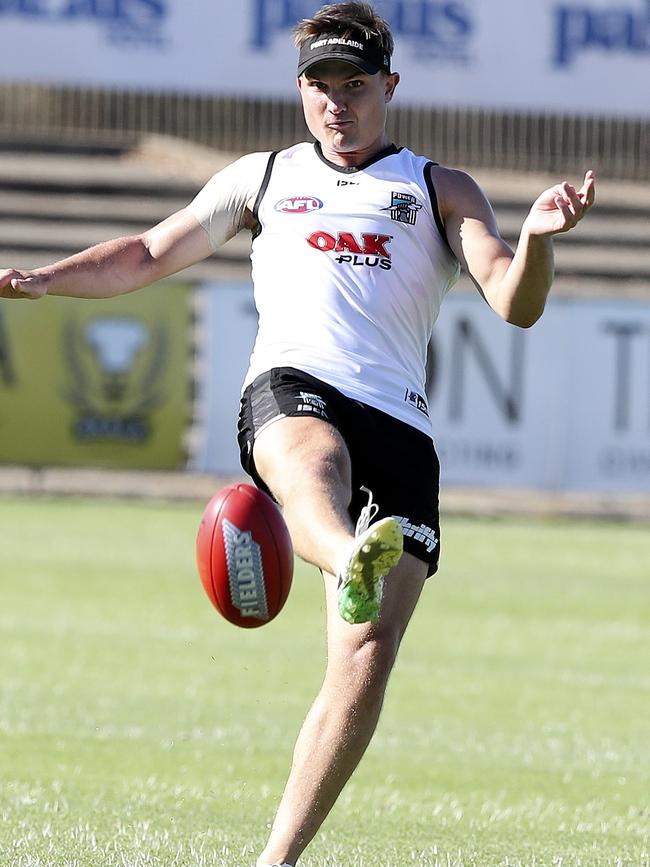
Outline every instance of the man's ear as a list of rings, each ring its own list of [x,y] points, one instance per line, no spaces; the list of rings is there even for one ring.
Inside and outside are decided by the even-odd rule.
[[[398,84],[400,80],[400,76],[399,73],[392,73],[386,76],[385,101],[387,103],[391,101],[393,97]]]

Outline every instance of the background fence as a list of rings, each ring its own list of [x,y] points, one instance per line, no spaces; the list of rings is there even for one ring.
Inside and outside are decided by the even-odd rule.
[[[10,141],[37,140],[53,145],[58,143],[127,144],[146,133],[166,134],[224,150],[238,152],[283,148],[308,136],[298,101],[169,93],[15,84],[0,85],[0,138]],[[395,141],[445,163],[520,171],[558,172],[580,172],[591,165],[603,177],[650,180],[650,124],[647,120],[616,117],[578,116],[417,106],[407,107],[394,106],[389,113],[389,131]]]

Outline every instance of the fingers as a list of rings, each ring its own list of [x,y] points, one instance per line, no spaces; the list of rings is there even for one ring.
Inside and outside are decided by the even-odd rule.
[[[12,278],[18,274],[13,270],[4,270],[0,272],[0,290],[11,283]]]
[[[589,170],[586,174],[582,187],[578,190],[566,181],[558,185],[554,190],[556,194],[554,200],[556,206],[561,212],[564,218],[567,229],[575,226],[594,202],[595,194],[595,177],[593,171]]]
[[[28,283],[22,279],[17,278],[11,280],[10,285],[11,289],[15,292],[15,297],[31,297],[30,287]]]
[[[33,276],[28,273],[19,272],[12,269],[0,272],[0,298],[17,299],[25,298],[28,299],[37,299],[43,296],[46,291],[46,284],[43,280]]]
[[[20,297],[20,294],[13,284],[16,282],[16,278],[20,278],[22,275],[13,270],[6,270],[4,271],[0,271],[0,297],[12,298],[16,297]]]
[[[593,205],[595,198],[595,175],[592,170],[588,170],[585,175],[585,178],[582,186],[579,192],[580,197],[584,207],[588,208]]]
[[[29,297],[24,286],[23,281],[18,278],[9,276],[9,277],[0,279],[0,297],[15,299],[25,297]]]
[[[585,178],[579,190],[577,191],[577,195],[583,210],[589,208],[593,205],[596,192],[596,177],[590,168],[589,171],[585,172]]]
[[[575,188],[566,182],[564,182],[554,188],[554,203],[556,208],[561,212],[563,219],[563,224],[560,231],[565,231],[575,226],[582,215],[583,205]]]
[[[565,227],[569,228],[577,222],[576,214],[571,209],[569,202],[563,195],[556,195],[554,199],[555,206],[562,214],[564,218]]]
[[[585,175],[583,183],[579,191],[566,180],[545,190],[533,204],[526,220],[527,231],[537,235],[553,235],[569,231],[582,219],[594,202],[595,190],[595,176],[593,170],[588,170]]]

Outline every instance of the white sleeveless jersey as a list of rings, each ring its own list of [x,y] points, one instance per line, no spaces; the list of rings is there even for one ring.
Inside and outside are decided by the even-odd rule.
[[[347,396],[378,408],[432,436],[425,389],[427,346],[444,297],[459,275],[458,263],[446,241],[429,175],[430,161],[407,150],[390,147],[366,163],[354,168],[339,167],[324,159],[317,145],[301,143],[267,158],[266,171],[253,209],[260,226],[254,237],[251,254],[255,301],[259,316],[259,328],[244,387],[272,367],[291,366],[327,382]],[[192,210],[207,229],[205,207]]]

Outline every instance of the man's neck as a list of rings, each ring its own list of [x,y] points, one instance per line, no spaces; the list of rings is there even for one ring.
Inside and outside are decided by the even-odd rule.
[[[386,135],[382,139],[367,148],[353,151],[338,151],[320,142],[319,145],[322,156],[331,163],[347,168],[359,166],[371,160],[377,155],[389,147],[391,143]]]
[[[367,162],[390,146],[390,139],[385,135],[368,147],[352,151],[339,151],[319,141],[320,150],[325,159],[338,166],[342,166],[348,168],[361,165]]]

